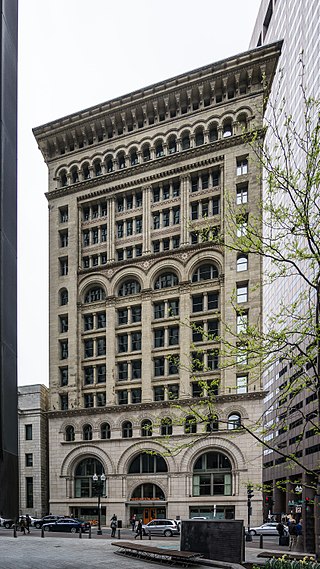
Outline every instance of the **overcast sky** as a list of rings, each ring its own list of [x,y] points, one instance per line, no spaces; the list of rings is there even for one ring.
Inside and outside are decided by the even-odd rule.
[[[44,195],[47,189],[47,169],[32,133],[32,128],[159,81],[247,50],[261,0],[124,0],[116,2],[108,0],[19,0],[19,80],[18,219],[18,384],[48,383],[48,250],[47,201]]]

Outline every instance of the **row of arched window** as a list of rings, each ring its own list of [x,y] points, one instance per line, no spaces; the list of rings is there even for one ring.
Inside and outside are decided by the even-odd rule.
[[[117,152],[110,152],[103,158],[98,157],[90,161],[86,160],[80,166],[74,165],[69,170],[64,167],[58,171],[57,176],[60,188],[68,185],[73,184],[129,167],[155,159],[174,154],[177,152],[187,150],[190,148],[217,141],[221,138],[226,138],[242,132],[247,129],[248,119],[247,113],[241,112],[235,119],[230,116],[225,118],[221,121],[215,120],[211,120],[207,126],[198,126],[193,129],[183,127],[178,134],[171,134],[166,137],[159,136],[153,141],[146,141],[139,145],[134,145],[127,151],[122,149]]]
[[[184,430],[185,434],[195,434],[199,432],[199,428],[209,433],[219,430],[221,424],[217,417],[209,417],[199,425],[194,415],[190,415],[185,418],[184,423]],[[241,414],[233,412],[228,417],[226,424],[222,423],[222,429],[226,428],[230,430],[241,428]],[[161,420],[160,424],[157,428],[162,436],[169,436],[173,434],[173,423],[171,417],[166,417]],[[150,419],[143,419],[140,425],[140,436],[145,437],[151,437],[154,433],[154,425]],[[121,434],[122,438],[133,438],[133,425],[131,421],[125,420],[121,426]],[[111,439],[111,427],[109,423],[105,422],[100,425],[100,439]],[[93,429],[91,424],[87,423],[82,428],[82,440],[93,440]],[[74,426],[68,425],[65,429],[65,440],[71,442],[75,440],[75,431]]]
[[[193,496],[218,495],[232,495],[232,463],[229,457],[223,453],[216,450],[212,450],[203,453],[195,459],[192,467],[193,477],[192,492]],[[100,476],[104,471],[103,465],[99,460],[92,457],[88,457],[80,461],[76,466],[74,472],[74,491],[75,497],[91,497],[95,496],[94,475]],[[141,453],[132,458],[128,465],[127,472],[128,475],[136,475],[165,474],[169,471],[167,461],[160,455],[151,451]],[[141,484],[132,490],[131,498],[135,499],[147,498],[152,499],[165,500],[165,495],[162,488],[149,482]],[[102,495],[106,495],[106,483],[105,480]]]

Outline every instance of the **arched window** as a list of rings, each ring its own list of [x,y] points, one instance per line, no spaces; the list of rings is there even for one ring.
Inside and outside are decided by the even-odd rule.
[[[178,278],[176,274],[169,272],[171,273],[165,273],[159,276],[156,281],[155,284],[154,288],[157,289],[162,289],[171,287],[175,286],[179,284],[179,282]]]
[[[137,152],[136,150],[132,150],[130,153],[130,162],[132,166],[137,165],[138,163],[138,157]]]
[[[152,421],[148,419],[146,419],[141,422],[141,436],[148,437],[148,436],[152,436]]]
[[[163,436],[167,436],[172,435],[173,428],[172,427],[172,419],[168,417],[161,419],[161,435]]]
[[[125,155],[122,151],[118,156],[118,168],[121,169],[125,168],[126,166],[125,159]]]
[[[237,258],[237,272],[240,272],[248,270],[248,259],[247,255],[239,255]]]
[[[129,421],[125,421],[122,425],[122,438],[131,438],[133,433],[132,428],[132,423]]]
[[[90,178],[90,172],[88,164],[84,164],[82,168],[83,179],[86,180]]]
[[[62,289],[60,292],[60,305],[63,306],[68,304],[68,290],[66,289]]]
[[[75,498],[88,498],[96,496],[93,477],[96,473],[99,476],[104,473],[103,465],[99,460],[90,457],[82,460],[77,466],[74,473],[75,483],[74,487],[75,489]],[[105,494],[105,482],[104,487],[102,493],[103,497]]]
[[[227,120],[223,125],[223,137],[227,137],[232,136],[233,132],[232,131],[232,126],[231,121]]]
[[[105,422],[106,423],[102,423],[100,429],[100,435],[101,439],[110,439],[111,437],[111,429],[109,423]]]
[[[59,177],[60,179],[60,187],[65,187],[67,184],[67,174],[65,170],[62,170]]]
[[[90,441],[88,440],[92,440],[92,426],[89,424],[85,424],[83,427],[83,440]]]
[[[198,267],[195,271],[192,276],[192,282],[197,282],[205,280],[209,280],[218,278],[219,275],[217,267],[213,264],[203,264]]]
[[[72,183],[77,183],[79,180],[78,170],[77,167],[73,167],[71,170]]]
[[[209,131],[209,141],[212,142],[218,140],[218,133],[217,126],[215,125],[211,125]]]
[[[65,440],[69,442],[75,440],[75,435],[74,428],[72,425],[68,425],[65,430]]]
[[[184,133],[182,136],[181,140],[181,144],[182,150],[185,150],[190,148],[190,138],[189,133]]]
[[[166,462],[162,456],[153,454],[151,453],[145,452],[136,456],[131,462],[128,469],[128,474],[159,473],[167,472],[168,471]]]
[[[197,424],[195,416],[189,416],[185,418],[184,431],[187,434],[195,434],[197,431]]]
[[[228,416],[228,422],[227,426],[228,430],[235,430],[240,428],[241,426],[241,415],[238,413],[233,413]]]
[[[155,148],[156,154],[156,158],[158,158],[164,156],[164,152],[163,145],[161,141],[158,141]]]
[[[165,501],[165,496],[161,488],[154,484],[149,483],[145,483],[138,486],[133,492],[131,498],[136,499],[144,500],[145,499],[150,500],[152,499]]]
[[[88,291],[85,296],[85,303],[90,303],[104,300],[105,298],[105,293],[102,287],[93,287],[88,290]]]
[[[207,433],[214,432],[219,430],[219,424],[218,420],[216,416],[209,416],[206,423],[206,431]]]
[[[197,129],[196,133],[195,134],[195,142],[196,146],[203,145],[204,143],[204,136],[203,129]]]
[[[100,160],[96,160],[94,163],[94,168],[95,176],[100,176],[102,173],[102,169]]]
[[[119,289],[118,296],[126,296],[134,294],[138,294],[141,290],[141,288],[140,284],[137,280],[133,279],[131,280],[125,281],[120,287]]]
[[[174,136],[170,137],[168,144],[168,148],[169,154],[175,153],[177,150],[177,146],[176,137],[172,137]]]
[[[239,114],[238,121],[240,129],[241,133],[242,132],[246,130],[247,130],[247,115],[244,113],[240,115]]]
[[[143,148],[142,154],[143,156],[143,161],[145,162],[150,160],[151,158],[150,150],[150,146],[149,145],[145,145]]]
[[[232,467],[228,457],[221,453],[212,451],[201,455],[196,461],[193,470],[193,496],[206,496],[221,495],[230,496],[232,493]]]
[[[108,158],[110,159],[107,159],[106,164],[107,173],[109,173],[113,171],[113,162],[112,158]]]

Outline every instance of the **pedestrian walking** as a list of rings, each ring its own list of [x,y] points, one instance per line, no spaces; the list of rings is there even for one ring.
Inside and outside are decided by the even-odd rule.
[[[139,519],[136,531],[135,539],[139,536],[140,536],[140,540],[142,540],[142,523],[141,519]]]
[[[132,529],[132,531],[135,531],[136,521],[136,514],[132,514],[134,515],[132,516],[130,522]]]
[[[116,536],[117,522],[117,516],[114,514],[111,519],[111,525],[110,523],[111,531],[111,538],[114,538]]]
[[[289,529],[289,535],[290,539],[289,544],[289,551],[294,550],[296,546],[297,542],[297,532],[296,523],[294,519],[293,518],[290,522]]]
[[[26,534],[26,521],[24,517],[21,517],[20,520],[20,528],[21,534],[22,532],[25,536]]]
[[[27,514],[25,520],[26,518],[26,527],[28,534],[30,534],[31,518],[29,515],[30,514]]]

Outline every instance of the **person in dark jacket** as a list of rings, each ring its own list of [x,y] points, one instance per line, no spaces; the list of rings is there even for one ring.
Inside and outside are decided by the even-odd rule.
[[[295,549],[297,542],[297,532],[296,523],[294,519],[290,521],[289,528],[289,534],[290,538],[289,545],[289,549],[290,551]]]
[[[135,540],[138,536],[140,536],[141,541],[142,539],[142,523],[141,519],[139,519],[138,524],[136,530]]]

